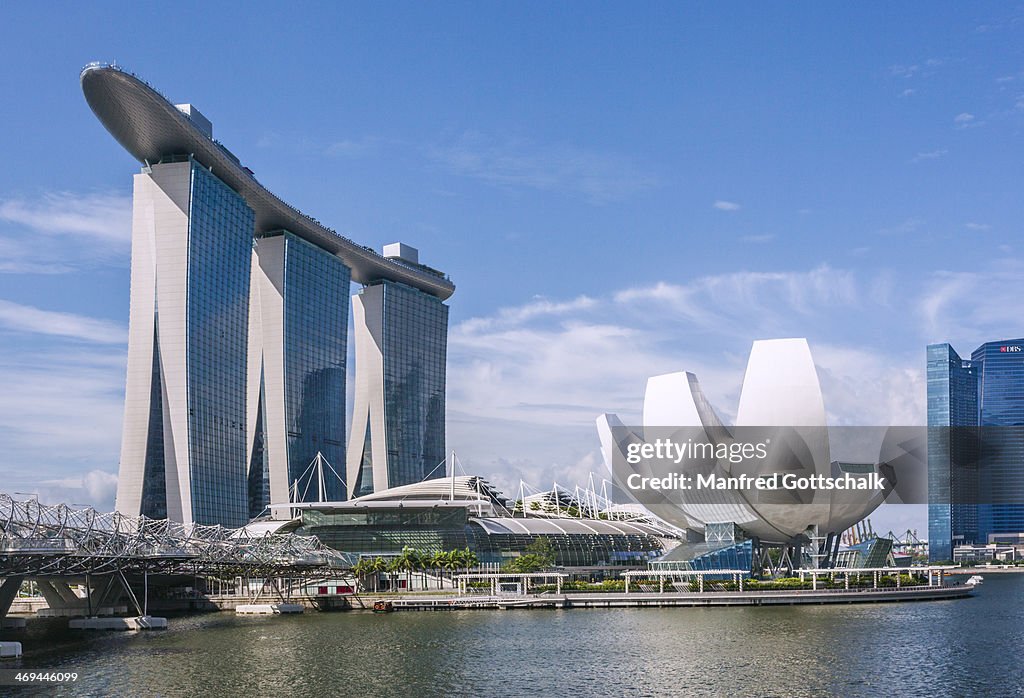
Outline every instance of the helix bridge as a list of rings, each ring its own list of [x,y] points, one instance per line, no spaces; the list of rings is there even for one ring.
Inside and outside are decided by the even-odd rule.
[[[245,528],[233,529],[130,516],[115,512],[105,513],[89,508],[41,504],[37,499],[17,500],[0,492],[0,578],[75,577],[115,574],[159,574],[170,575],[272,577],[329,575],[350,569],[355,560],[350,556],[327,547],[314,537],[287,533],[279,534]]]

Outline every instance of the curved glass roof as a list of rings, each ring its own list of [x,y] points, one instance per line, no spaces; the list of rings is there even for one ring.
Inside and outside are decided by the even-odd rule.
[[[648,525],[632,522],[587,519],[549,518],[471,518],[470,522],[480,526],[489,534],[553,535],[562,534],[578,535],[583,534],[610,535],[646,535],[665,538],[665,532]]]

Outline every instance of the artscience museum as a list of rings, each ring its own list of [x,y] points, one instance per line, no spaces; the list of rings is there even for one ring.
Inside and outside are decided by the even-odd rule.
[[[817,371],[806,339],[754,341],[747,364],[734,423],[728,426],[707,398],[695,374],[680,372],[651,377],[647,382],[641,426],[627,426],[615,414],[603,414],[596,420],[603,454],[620,498],[638,503],[657,516],[686,531],[686,543],[671,551],[669,558],[699,567],[718,556],[737,564],[757,567],[759,557],[797,567],[807,563],[822,567],[833,566],[839,558],[841,534],[876,509],[888,497],[895,497],[898,482],[904,491],[924,469],[919,434],[884,428],[829,428]]]

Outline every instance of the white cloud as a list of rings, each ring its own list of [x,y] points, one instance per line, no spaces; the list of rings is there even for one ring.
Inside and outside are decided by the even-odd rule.
[[[889,70],[891,75],[895,77],[905,78],[909,78],[915,75],[920,70],[920,66],[915,64],[913,65],[906,65],[899,64],[890,66]]]
[[[767,243],[775,240],[777,236],[774,234],[760,234],[758,235],[745,235],[740,238],[741,241],[751,243]]]
[[[974,222],[966,222],[965,227],[969,230],[980,232],[987,231],[991,229],[991,225],[982,223]]]
[[[117,484],[117,474],[107,471],[95,469],[80,476],[74,476],[42,481],[36,488],[31,488],[43,504],[55,504],[62,503],[79,506],[84,505],[91,506],[101,512],[113,511],[115,503]]]
[[[908,88],[902,91],[899,95],[899,97],[904,98],[909,97],[916,93],[916,89]]]
[[[975,120],[974,115],[966,112],[963,112],[954,117],[953,122],[958,125],[962,127],[968,125]]]
[[[911,233],[919,229],[925,222],[923,219],[916,217],[911,217],[898,224],[877,230],[877,233],[883,235],[897,235]]]
[[[104,344],[124,344],[127,340],[127,331],[122,325],[112,322],[64,312],[49,311],[0,299],[0,328],[13,332],[48,335]]]
[[[943,157],[948,153],[948,149],[934,149],[936,150],[918,152],[911,161],[916,163],[921,161],[938,159]]]
[[[908,356],[895,356],[867,349],[817,342],[811,346],[828,412],[829,424],[837,426],[863,426],[920,425],[925,423],[925,378],[920,355]]]
[[[84,266],[99,264],[127,265],[131,221],[130,198],[112,194],[82,195],[63,192],[46,194],[34,199],[14,198],[0,199],[0,274],[68,274]]]
[[[805,324],[808,317],[828,308],[855,305],[860,295],[853,273],[823,265],[806,272],[739,272],[698,278],[685,284],[658,283],[652,286],[626,289],[614,294],[614,301],[634,305],[656,303],[663,304],[679,317],[707,329],[728,334],[788,332],[786,328]]]
[[[742,207],[737,203],[725,200],[717,200],[712,204],[715,209],[723,211],[734,211],[738,210]]]
[[[1002,260],[985,270],[968,272],[938,271],[929,276],[916,302],[924,323],[923,330],[929,342],[950,342],[957,346],[976,346],[982,339],[1019,337],[1021,333],[1020,323],[1012,313],[1006,310],[1017,306],[1021,292],[1021,280],[1024,276],[1024,262],[1011,258]]]
[[[0,202],[0,221],[22,225],[42,233],[56,235],[82,236],[96,241],[126,246],[130,240],[131,220],[131,203],[128,197],[108,194],[82,195],[64,192],[46,194],[37,200],[11,199]]]
[[[487,318],[475,318],[468,320],[461,326],[464,331],[473,331],[498,326],[505,326],[518,324],[535,317],[564,315],[573,311],[591,308],[596,304],[596,300],[584,295],[569,301],[554,302],[542,297],[535,297],[532,301],[517,307],[499,309],[495,315]]]
[[[562,301],[541,298],[458,324],[450,334],[448,382],[449,441],[468,470],[482,473],[506,489],[514,488],[521,478],[536,485],[581,482],[589,469],[601,470],[594,420],[601,412],[616,412],[628,423],[638,422],[646,378],[662,373],[687,369],[697,373],[707,394],[726,419],[732,418],[738,402],[738,391],[751,341],[758,338],[807,335],[809,327],[821,331],[845,312],[857,312],[860,301],[874,303],[869,284],[859,283],[851,272],[823,266],[804,272],[743,272],[698,278],[682,284],[664,282],[610,293],[608,297],[583,297]],[[840,391],[854,385],[872,403],[870,412],[854,413],[855,399],[836,397],[829,409],[847,424],[862,418],[881,423],[885,414],[901,419],[915,410],[903,403],[916,400],[916,394],[901,382],[899,395],[883,399],[886,375],[899,376],[900,366],[876,356],[866,370],[862,358],[871,355],[845,353],[841,343],[832,343],[822,353],[830,390]]]
[[[478,133],[468,131],[454,143],[432,146],[424,149],[424,155],[457,175],[475,178],[498,186],[517,187],[582,194],[594,203],[606,203],[624,198],[657,185],[656,179],[627,158],[568,145],[553,145],[539,146],[524,140],[497,142]]]
[[[113,471],[117,468],[124,404],[125,348],[91,351],[55,338],[54,343],[44,349],[9,347],[0,356],[0,434],[0,490],[47,493],[42,484],[52,489],[62,482],[69,488],[68,479],[88,478],[82,486],[87,493],[51,492],[43,499],[108,506],[99,494],[96,475],[81,475],[93,470]]]

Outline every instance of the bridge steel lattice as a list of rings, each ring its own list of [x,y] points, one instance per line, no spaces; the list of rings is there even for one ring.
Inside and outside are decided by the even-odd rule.
[[[127,582],[126,575],[189,575],[199,577],[302,578],[331,577],[349,570],[355,561],[353,557],[327,547],[314,537],[293,534],[253,533],[246,528],[230,529],[219,526],[187,525],[169,521],[99,512],[92,508],[75,508],[62,504],[51,506],[41,504],[37,499],[17,500],[0,492],[0,577],[5,581],[0,590],[0,609],[6,610],[10,603],[5,597],[13,595],[24,579],[87,578],[115,576]]]

